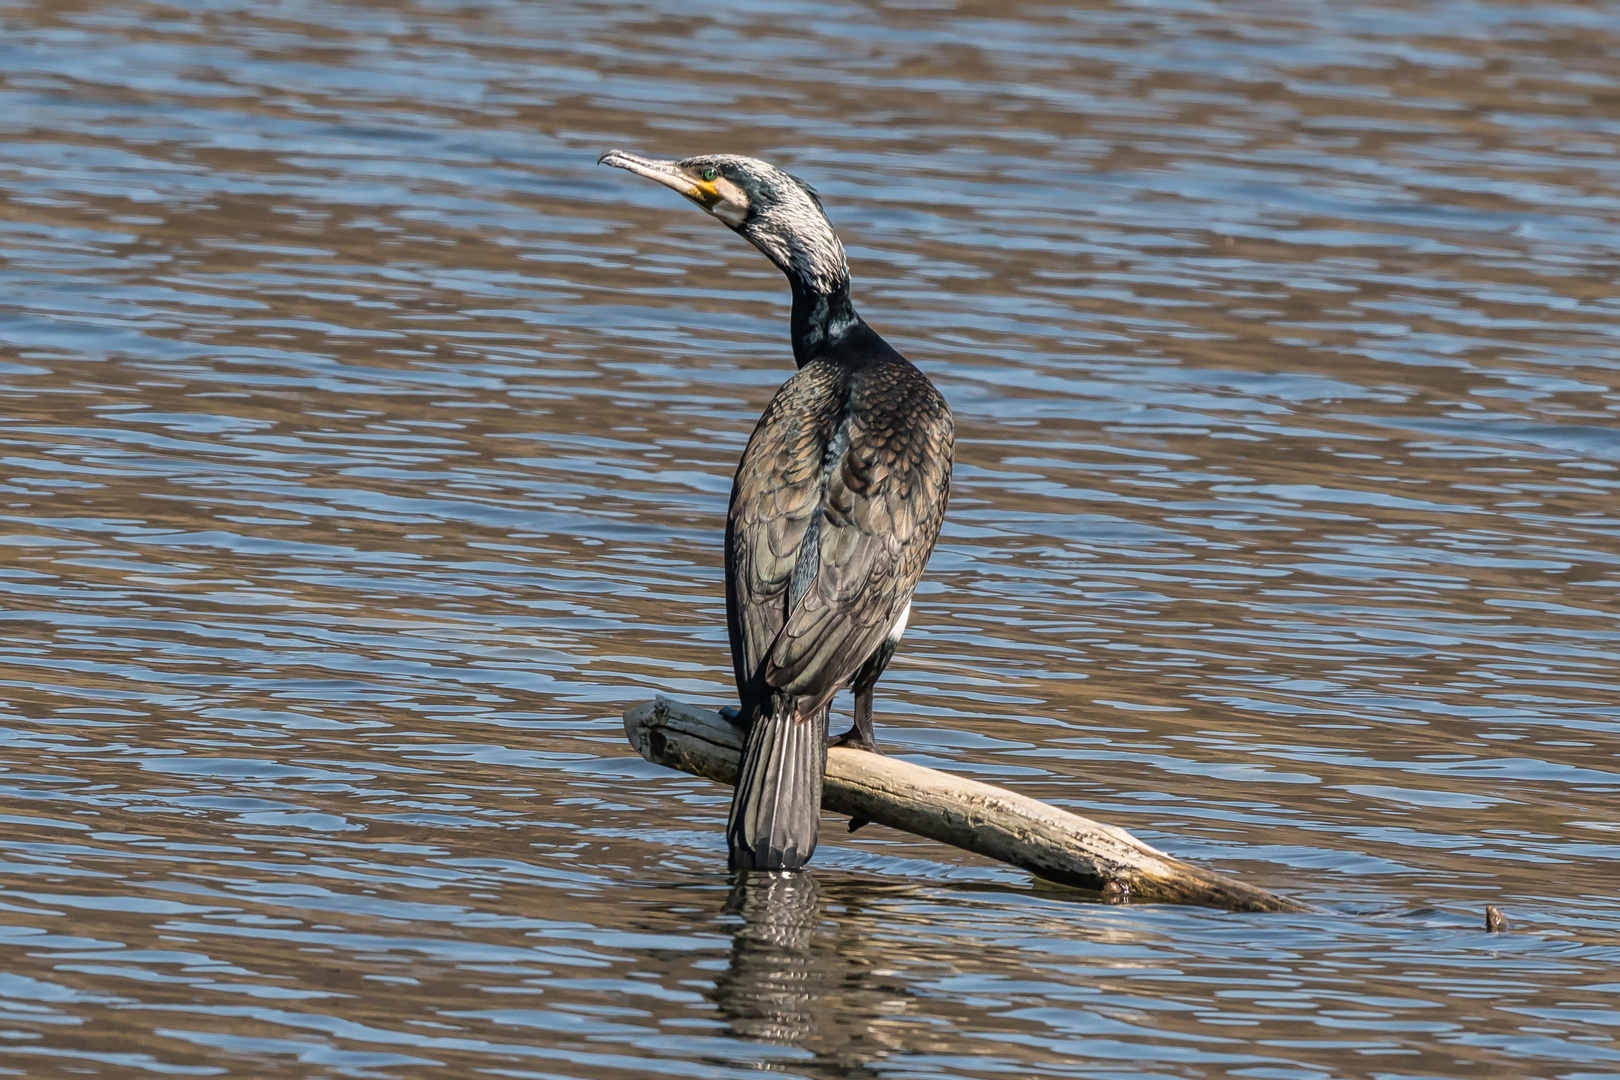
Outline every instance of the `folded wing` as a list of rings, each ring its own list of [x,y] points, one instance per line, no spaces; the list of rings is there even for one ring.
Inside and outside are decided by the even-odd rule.
[[[728,528],[728,613],[732,626],[733,657],[745,705],[775,690],[796,696],[807,713],[831,699],[881,643],[909,601],[939,533],[948,492],[953,435],[952,419],[942,397],[913,366],[902,362],[863,372],[819,371],[810,364],[784,386],[761,419],[737,473]]]

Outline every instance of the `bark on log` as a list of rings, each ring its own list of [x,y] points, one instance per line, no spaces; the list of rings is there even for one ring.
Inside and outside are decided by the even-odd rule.
[[[865,751],[836,747],[829,749],[822,808],[923,836],[1017,866],[1047,881],[1099,891],[1111,902],[1161,902],[1195,904],[1240,911],[1313,911],[1312,907],[1224,875],[1195,867],[1148,846],[1120,828],[1100,823],[998,787]],[[743,732],[719,714],[661,697],[625,711],[625,731],[632,746],[649,761],[734,786]]]

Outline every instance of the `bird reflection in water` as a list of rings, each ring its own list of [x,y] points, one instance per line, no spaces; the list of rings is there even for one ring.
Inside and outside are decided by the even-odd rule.
[[[819,916],[820,887],[809,873],[748,871],[739,873],[724,910],[744,920],[734,934],[728,969],[716,982],[715,1001],[736,1036],[802,1047],[815,1031],[816,1004],[831,988],[836,975],[836,956],[815,948],[815,931]]]
[[[814,1057],[814,1075],[835,1075],[846,1080],[876,1080],[873,1061],[926,1044],[928,1036],[906,1020],[915,1007],[906,984],[889,968],[902,961],[866,932],[875,926],[888,925],[893,914],[875,909],[898,891],[867,883],[821,882],[806,872],[746,871],[738,874],[723,910],[738,920],[726,970],[717,977],[711,997],[734,1037],[807,1051]]]

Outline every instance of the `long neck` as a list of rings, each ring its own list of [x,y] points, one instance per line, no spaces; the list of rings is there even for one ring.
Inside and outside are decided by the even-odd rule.
[[[843,245],[814,199],[789,179],[780,189],[783,197],[737,229],[786,275],[792,290],[791,336],[796,363],[801,368],[862,324],[849,299],[849,273]]]
[[[790,272],[788,276],[792,290],[791,337],[796,365],[801,368],[820,353],[826,351],[852,330],[861,325],[861,320],[851,304],[847,278],[835,284],[831,291],[823,291],[805,282]]]

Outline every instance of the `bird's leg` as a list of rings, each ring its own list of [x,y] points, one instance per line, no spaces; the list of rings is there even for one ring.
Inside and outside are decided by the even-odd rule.
[[[831,740],[829,744],[863,750],[873,753],[880,753],[875,740],[872,725],[872,712],[873,686],[869,684],[855,689],[854,726],[847,732]]]

